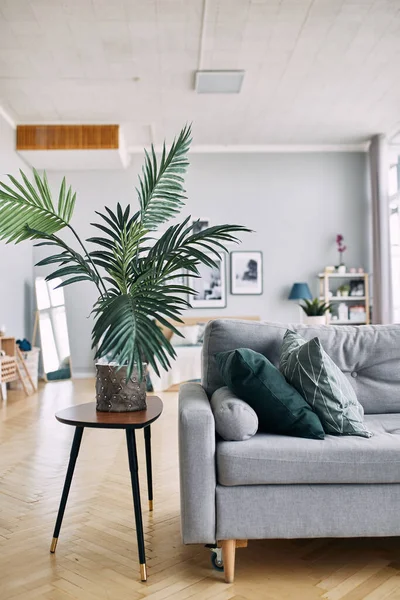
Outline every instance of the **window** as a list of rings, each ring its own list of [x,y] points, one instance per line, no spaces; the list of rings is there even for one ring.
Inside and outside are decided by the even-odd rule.
[[[390,165],[389,176],[389,191],[390,213],[390,233],[391,255],[392,281],[393,304],[394,322],[400,322],[400,199],[399,180],[400,162]]]

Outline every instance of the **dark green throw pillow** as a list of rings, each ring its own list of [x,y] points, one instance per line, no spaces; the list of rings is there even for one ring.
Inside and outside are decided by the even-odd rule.
[[[215,355],[222,378],[231,391],[250,405],[257,414],[259,421],[259,430],[265,432],[289,435],[307,438],[324,439],[324,430],[318,417],[298,392],[288,383],[276,367],[264,356],[250,349],[241,348],[230,352],[220,352]]]

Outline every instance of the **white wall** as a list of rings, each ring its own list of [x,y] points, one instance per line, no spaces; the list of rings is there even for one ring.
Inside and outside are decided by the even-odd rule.
[[[5,324],[7,328],[7,333],[18,338],[25,337],[30,339],[32,335],[33,309],[32,295],[33,275],[33,255],[31,242],[24,242],[17,245],[0,242],[0,325]],[[6,181],[6,174],[19,175],[19,168],[29,173],[29,168],[19,157],[15,150],[15,131],[0,115],[0,177],[2,181]]]
[[[368,242],[367,235],[368,207],[366,197],[366,156],[361,153],[296,153],[290,154],[220,154],[191,156],[191,166],[187,180],[188,202],[184,215],[191,214],[194,218],[209,217],[211,224],[230,222],[244,224],[256,232],[244,235],[241,249],[262,250],[264,258],[264,293],[260,296],[228,296],[227,309],[198,310],[196,314],[257,315],[266,320],[290,322],[298,319],[298,307],[286,299],[293,281],[307,281],[316,293],[316,274],[327,264],[336,264],[335,235],[342,232],[348,247],[346,262],[349,266],[361,266],[368,268]],[[77,207],[73,223],[83,236],[94,235],[88,223],[95,218],[93,211],[100,209],[106,204],[111,207],[118,201],[124,204],[131,202],[136,206],[135,183],[141,162],[138,156],[129,171],[85,171],[67,173],[68,180],[78,192]],[[66,288],[69,324],[71,335],[72,359],[75,372],[85,372],[91,368],[90,334],[92,320],[87,318],[96,295],[90,284],[83,283]],[[50,183],[59,186],[63,173],[50,173]]]

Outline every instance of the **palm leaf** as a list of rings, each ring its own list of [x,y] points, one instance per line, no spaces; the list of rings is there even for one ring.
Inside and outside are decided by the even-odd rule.
[[[185,197],[183,188],[184,178],[188,165],[187,155],[191,141],[191,126],[185,126],[178,137],[174,141],[167,155],[165,142],[159,164],[152,144],[150,153],[145,152],[145,163],[142,170],[142,177],[139,177],[139,189],[137,189],[139,199],[141,220],[144,227],[148,230],[156,229],[161,224],[176,216],[184,204]]]
[[[58,268],[46,277],[47,281],[62,277],[73,276],[68,279],[64,279],[58,287],[62,287],[80,281],[92,281],[98,288],[99,284],[99,277],[88,261],[80,254],[70,247],[60,238],[53,234],[49,234],[28,228],[31,238],[40,238],[46,240],[34,245],[39,246],[55,246],[62,249],[62,252],[47,257],[38,262],[35,266],[46,266],[54,264],[59,264]]]
[[[118,295],[98,303],[95,309],[95,321],[92,338],[92,346],[97,347],[96,358],[106,356],[111,361],[115,361],[120,365],[127,364],[127,374],[129,378],[135,365],[138,369],[140,378],[142,374],[142,362],[146,362],[153,366],[154,370],[159,374],[158,363],[167,370],[170,366],[170,358],[175,358],[175,350],[159,329],[155,321],[166,323],[166,317],[179,321],[179,316],[185,305],[185,301],[181,299],[181,309],[177,308],[179,298],[167,298],[163,293],[162,288],[153,288],[153,296],[150,290],[144,292],[143,287],[140,291],[136,289],[136,293]]]
[[[37,239],[37,234],[31,233],[35,230],[50,235],[67,226],[72,216],[76,195],[72,193],[71,187],[67,191],[64,179],[60,189],[58,205],[57,209],[54,207],[47,180],[46,174],[41,178],[37,171],[33,170],[35,183],[31,183],[25,174],[21,169],[22,182],[8,174],[12,187],[0,181],[0,239],[17,243],[27,239]]]
[[[158,322],[177,333],[172,321],[179,321],[183,310],[190,306],[185,297],[193,295],[197,292],[188,286],[175,284],[172,280],[188,271],[195,276],[198,272],[197,266],[202,263],[212,266],[216,264],[210,253],[214,253],[215,258],[219,257],[219,252],[225,249],[224,243],[237,240],[235,233],[248,230],[244,227],[233,225],[217,226],[193,235],[193,225],[189,224],[190,216],[180,224],[172,226],[167,230],[148,252],[142,252],[144,237],[135,238],[136,245],[131,252],[126,253],[124,262],[123,230],[118,234],[112,223],[107,222],[108,238],[92,238],[88,240],[104,246],[102,250],[91,251],[91,257],[96,264],[106,269],[110,276],[107,280],[115,291],[115,296],[104,303],[100,303],[95,311],[96,319],[93,335],[93,345],[98,346],[97,357],[105,356],[121,364],[127,364],[129,373],[140,355],[158,372],[158,364],[165,368],[169,367],[169,360],[175,356],[173,349],[158,328],[148,323]],[[117,300],[121,293],[127,297],[123,300]]]
[[[103,220],[107,224],[97,223],[92,223],[93,226],[101,230],[107,237],[96,237],[90,238],[86,241],[99,245],[101,249],[90,252],[90,256],[95,264],[105,269],[112,281],[113,286],[120,290],[122,294],[127,293],[129,288],[132,277],[132,262],[137,259],[140,253],[140,244],[143,240],[146,231],[139,219],[140,212],[136,213],[130,218],[130,205],[123,211],[121,206],[118,202],[115,213],[105,206],[106,214],[95,211]]]
[[[170,365],[170,359],[175,357],[175,350],[155,323],[159,322],[178,332],[170,321],[181,321],[180,316],[189,305],[186,299],[177,295],[183,290],[191,290],[185,286],[174,286],[166,287],[163,281],[157,279],[154,272],[150,270],[137,276],[131,286],[129,294],[118,294],[103,301],[99,301],[95,308],[95,322],[92,339],[93,347],[97,347],[96,358],[105,356],[121,365],[127,364],[129,376],[135,364],[141,374],[141,361],[149,362],[158,374],[158,364],[167,369]]]
[[[148,255],[140,262],[144,272],[153,269],[157,277],[164,277],[175,273],[175,277],[181,272],[185,270],[198,275],[197,265],[204,264],[211,267],[216,265],[214,258],[220,258],[220,253],[227,250],[226,243],[237,242],[239,241],[235,234],[239,232],[249,232],[250,230],[244,227],[236,225],[221,225],[208,228],[199,233],[193,234],[193,224],[189,225],[190,216],[180,224],[171,226],[154,245]]]

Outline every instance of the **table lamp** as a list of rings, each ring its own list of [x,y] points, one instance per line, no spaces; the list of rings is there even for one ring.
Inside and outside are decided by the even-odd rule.
[[[291,291],[288,297],[289,300],[295,300],[312,299],[313,297],[309,288],[308,284],[302,282],[300,283],[294,283],[292,287]]]
[[[306,299],[311,300],[313,297],[311,293],[310,289],[307,283],[303,282],[297,282],[293,284],[292,288],[288,297],[289,300],[302,300]],[[299,304],[300,316],[300,322],[303,322],[302,315],[303,315],[301,306]]]

